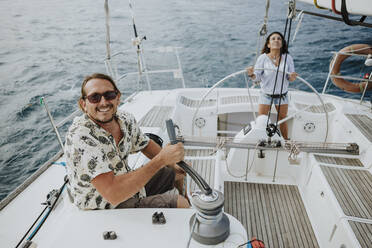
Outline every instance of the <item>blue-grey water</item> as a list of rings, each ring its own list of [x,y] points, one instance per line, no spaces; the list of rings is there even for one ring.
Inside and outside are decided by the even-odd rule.
[[[60,149],[44,109],[39,102],[42,96],[46,97],[53,116],[58,122],[75,110],[81,83],[85,75],[95,72],[106,72],[103,60],[105,56],[105,22],[103,1],[79,0],[70,1],[60,0],[0,0],[0,118],[0,200],[4,198]],[[169,46],[169,45],[182,47],[180,53],[187,87],[203,87],[207,84],[211,85],[226,75],[242,69],[253,62],[259,28],[262,24],[265,11],[264,0],[201,0],[139,0],[133,2],[138,32],[147,37],[143,47]],[[305,16],[295,42],[290,42],[290,51],[294,59],[297,72],[317,89],[321,90],[327,75],[331,53],[353,43],[372,43],[371,29],[359,27],[350,27],[340,22]],[[116,52],[129,49],[131,56],[135,56],[135,50],[131,43],[133,33],[128,2],[120,0],[110,0],[112,50]],[[284,31],[286,8],[284,0],[271,1],[268,31]],[[350,59],[345,66],[345,71],[356,77],[369,70],[360,66],[361,60]],[[297,7],[313,11],[317,11],[313,6],[298,4]],[[127,71],[137,69],[133,63],[123,64]],[[330,91],[339,95],[344,94],[333,86]],[[162,87],[175,87],[164,81]],[[121,88],[127,96],[131,91]],[[293,31],[297,22],[294,22]]]

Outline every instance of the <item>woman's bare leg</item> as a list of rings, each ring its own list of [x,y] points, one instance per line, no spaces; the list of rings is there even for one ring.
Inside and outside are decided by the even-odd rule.
[[[258,115],[268,115],[268,113],[270,109],[270,105],[260,104],[259,103],[258,110]]]
[[[288,110],[288,104],[283,104],[281,105],[280,106],[279,121],[283,119],[287,116]],[[285,122],[280,125],[280,130],[283,137],[286,141],[288,138],[288,126],[286,122]],[[278,112],[279,105],[274,106],[276,107],[276,108]]]

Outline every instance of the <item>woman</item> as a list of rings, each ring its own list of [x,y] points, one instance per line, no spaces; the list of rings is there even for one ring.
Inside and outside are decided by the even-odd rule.
[[[287,94],[289,81],[291,82],[295,80],[298,74],[295,72],[294,67],[293,58],[288,53],[287,45],[282,34],[278,32],[272,32],[267,38],[264,46],[259,57],[258,58],[254,68],[251,66],[247,68],[247,73],[249,77],[256,81],[261,81],[261,92],[259,102],[258,115],[268,115],[272,102],[278,111],[280,101],[279,121],[286,117],[288,110],[288,96]],[[284,139],[288,139],[288,132],[287,123],[285,122],[280,125],[281,133]],[[282,80],[283,72],[278,73],[276,85],[275,85],[276,71],[280,62],[279,70],[290,73],[285,76],[282,88]],[[287,56],[286,68],[284,71],[285,56]],[[269,70],[261,70],[264,68]],[[274,91],[274,84],[276,89]]]

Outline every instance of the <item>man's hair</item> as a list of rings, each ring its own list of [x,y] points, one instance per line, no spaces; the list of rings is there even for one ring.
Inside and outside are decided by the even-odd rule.
[[[89,75],[84,78],[81,88],[81,95],[78,103],[80,108],[83,110],[83,109],[80,103],[80,100],[84,100],[86,96],[85,89],[87,82],[93,79],[101,79],[106,80],[110,82],[114,88],[114,90],[120,94],[121,94],[114,81],[111,77],[105,74],[99,73],[95,73],[90,75]]]
[[[273,32],[267,36],[264,46],[261,51],[261,54],[266,53],[270,53],[270,48],[268,46],[270,39],[273,34],[277,34],[281,37],[282,41],[282,46],[280,50],[280,54],[282,54],[289,53],[287,44],[283,35],[279,32],[275,31],[276,32]]]

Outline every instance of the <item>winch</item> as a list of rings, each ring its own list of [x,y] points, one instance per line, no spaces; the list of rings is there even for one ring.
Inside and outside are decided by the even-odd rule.
[[[226,240],[230,233],[230,223],[228,218],[222,210],[224,203],[224,198],[222,193],[218,191],[213,190],[210,195],[205,195],[204,193],[200,192],[193,193],[191,200],[192,204],[197,211],[190,219],[190,229],[192,233],[192,238],[193,238],[200,243],[210,245],[214,245],[222,242]]]
[[[211,189],[204,179],[191,167],[187,165],[183,160],[177,163],[195,182],[199,187],[200,191],[194,192],[191,198],[191,202],[196,211],[196,213],[190,218],[190,229],[192,238],[201,244],[210,245],[214,245],[222,242],[226,240],[230,233],[230,221],[222,209],[224,205],[224,198],[221,192]],[[171,144],[175,144],[177,143],[174,125],[172,120],[170,119],[166,121],[167,129]]]

